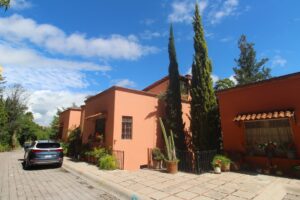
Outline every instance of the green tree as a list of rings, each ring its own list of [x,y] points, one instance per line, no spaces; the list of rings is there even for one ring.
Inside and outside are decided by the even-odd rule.
[[[1,74],[1,65],[0,68],[0,99],[3,99],[3,93],[5,86],[4,88],[5,81]]]
[[[194,37],[194,48],[195,52],[192,67],[191,95],[191,127],[193,143],[195,150],[206,150],[218,148],[219,142],[218,122],[218,118],[216,114],[217,107],[217,103],[213,88],[213,82],[211,78],[212,66],[211,62],[208,56],[208,52],[206,43],[198,5],[196,2],[194,18],[193,19],[193,26],[195,34]]]
[[[238,46],[240,50],[240,54],[239,58],[235,60],[237,67],[234,67],[233,69],[235,73],[234,77],[237,81],[238,85],[242,85],[245,84],[259,81],[267,79],[271,77],[271,69],[264,66],[268,59],[264,58],[259,61],[257,61],[256,56],[256,52],[254,49],[254,44],[252,43],[248,43],[245,35],[242,35],[239,40],[238,42]]]
[[[3,144],[8,144],[9,140],[10,141],[8,133],[7,121],[8,119],[7,120],[7,115],[4,102],[2,98],[0,96],[0,145]]]
[[[50,125],[49,136],[52,139],[60,139],[58,138],[59,136],[59,125],[60,127],[59,120],[59,116],[62,111],[61,109],[57,109],[56,115],[54,115]]]
[[[231,88],[235,86],[235,83],[231,80],[228,78],[223,78],[225,79],[221,79],[217,81],[214,87],[214,88],[216,91],[226,89]]]
[[[37,139],[36,135],[36,131],[37,129],[36,125],[33,121],[33,114],[30,112],[23,114],[20,120],[20,128],[18,129],[17,136],[18,140],[20,144],[21,145],[25,144],[23,143],[30,140],[32,141]]]
[[[8,95],[6,99],[5,100],[5,108],[7,115],[7,126],[8,130],[9,138],[8,144],[13,147],[16,146],[16,142],[17,132],[20,127],[20,121],[23,115],[27,109],[26,102],[26,97],[24,88],[20,85],[16,84],[9,88]]]
[[[169,83],[166,95],[166,120],[168,128],[172,130],[175,136],[175,145],[177,149],[182,150],[186,150],[185,138],[184,131],[184,126],[182,116],[181,94],[180,89],[180,77],[178,69],[178,65],[176,55],[175,43],[174,40],[173,27],[171,24],[170,28],[170,32],[168,49],[169,55]]]
[[[2,7],[6,10],[9,8],[10,4],[10,0],[0,0],[0,9]]]

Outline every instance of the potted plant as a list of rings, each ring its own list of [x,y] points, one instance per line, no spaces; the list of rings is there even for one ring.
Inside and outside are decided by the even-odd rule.
[[[176,156],[176,151],[174,143],[174,138],[172,130],[170,131],[170,135],[168,136],[166,132],[165,127],[161,118],[159,118],[160,123],[162,130],[165,143],[167,155],[167,157],[165,160],[167,171],[169,173],[174,174],[178,172],[178,163],[179,161]]]
[[[229,158],[223,155],[216,155],[213,160],[215,159],[216,160],[220,160],[221,162],[221,171],[226,172],[226,171],[230,171],[230,165],[232,162]]]
[[[161,169],[162,167],[162,162],[164,158],[163,154],[162,154],[160,149],[158,148],[154,148],[152,151],[152,155],[153,165],[154,169]]]
[[[222,160],[221,170],[225,172],[228,171],[230,171],[231,160],[227,157],[225,156],[223,156],[221,162]]]
[[[215,156],[211,164],[212,164],[213,168],[214,168],[214,172],[217,174],[220,174],[221,172],[221,168],[222,162],[219,158]]]

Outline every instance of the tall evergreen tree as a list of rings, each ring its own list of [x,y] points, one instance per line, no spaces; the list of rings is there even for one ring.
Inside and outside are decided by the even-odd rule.
[[[234,67],[233,69],[235,73],[235,76],[234,76],[238,83],[238,85],[242,85],[245,84],[259,81],[267,79],[271,77],[270,73],[271,69],[264,66],[268,59],[264,58],[259,61],[257,61],[256,56],[256,52],[254,49],[254,44],[252,43],[248,43],[245,35],[242,35],[239,40],[238,42],[238,46],[240,50],[240,54],[239,58],[235,60],[237,67]]]
[[[219,143],[219,138],[217,130],[218,125],[217,120],[217,103],[213,88],[213,83],[211,78],[212,66],[211,62],[208,56],[208,52],[201,20],[198,4],[196,3],[194,16],[193,21],[193,26],[195,34],[194,37],[194,48],[195,52],[192,67],[191,95],[191,128],[193,140],[193,143],[195,150],[205,150],[217,148]]]
[[[166,118],[168,127],[172,130],[175,136],[174,141],[175,139],[175,145],[177,149],[182,150],[186,150],[185,138],[184,131],[184,126],[182,116],[181,94],[180,89],[180,77],[178,69],[178,65],[176,55],[175,43],[174,40],[173,27],[171,24],[170,28],[170,32],[168,48],[169,56],[169,84],[166,96]]]

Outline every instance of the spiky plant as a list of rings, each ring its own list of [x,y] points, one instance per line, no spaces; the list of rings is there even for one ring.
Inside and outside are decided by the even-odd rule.
[[[159,118],[160,123],[162,130],[165,143],[166,147],[167,155],[167,161],[178,161],[177,157],[176,156],[176,150],[174,142],[174,136],[172,130],[170,131],[170,135],[167,135],[167,133],[163,122],[161,118]]]

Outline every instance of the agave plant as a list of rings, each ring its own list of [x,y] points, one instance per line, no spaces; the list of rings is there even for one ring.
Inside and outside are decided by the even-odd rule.
[[[161,118],[159,118],[160,123],[162,130],[165,143],[167,152],[167,159],[165,160],[170,161],[178,161],[177,157],[176,156],[176,149],[174,143],[174,136],[172,130],[170,130],[170,134],[168,136],[164,125],[164,124]]]

